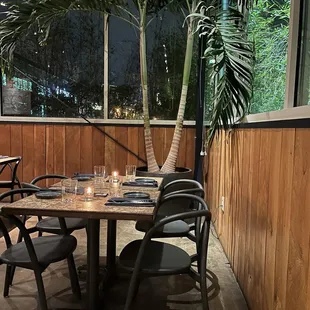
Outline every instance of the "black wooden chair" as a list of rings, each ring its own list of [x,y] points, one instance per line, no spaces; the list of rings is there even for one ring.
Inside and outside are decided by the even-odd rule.
[[[40,234],[44,233],[61,234],[62,232],[59,222],[58,218],[52,217],[46,217],[41,219],[40,217],[36,227]],[[22,188],[35,188],[40,190],[45,189],[36,185],[38,182],[49,179],[58,179],[60,180],[69,178],[63,175],[51,174],[46,175],[42,175],[35,178],[29,183],[22,183]],[[87,224],[87,220],[78,218],[65,218],[66,225],[68,233],[70,234],[74,231],[86,228]]]
[[[157,217],[152,221],[137,221],[136,226],[137,231],[146,232],[153,227],[155,223],[154,220],[159,220],[166,217],[170,215],[177,214],[183,212],[189,211],[194,206],[191,206],[192,201],[181,199],[176,199],[173,201],[167,201],[166,203],[160,204],[157,213]],[[204,191],[202,185],[198,182],[194,180],[188,179],[179,179],[168,183],[161,188],[160,195],[159,199],[164,196],[178,192],[179,194],[183,193],[194,194],[204,198]],[[195,228],[195,222],[190,222],[188,223],[182,220],[177,220],[177,221],[168,223],[155,232],[156,238],[179,237],[187,237],[194,241],[195,241],[195,236],[191,233]]]
[[[0,188],[10,189],[14,189],[16,185],[17,186],[21,189],[21,185],[19,180],[17,176],[17,171],[20,163],[22,159],[20,156],[16,157],[15,157],[10,160],[6,161],[6,163],[2,165],[2,166],[0,169],[0,174],[4,171],[7,166],[10,169],[11,173],[11,179],[9,180],[0,181]],[[11,202],[13,202],[13,196],[11,196]]]
[[[178,199],[185,199],[198,204],[199,206],[197,210],[180,213],[155,221],[155,225],[147,232],[142,240],[135,240],[125,246],[119,257],[119,264],[122,269],[128,272],[132,273],[129,289],[126,301],[125,310],[129,310],[133,300],[138,291],[139,285],[143,278],[148,277],[187,274],[200,283],[200,287],[203,309],[208,310],[208,302],[206,276],[206,266],[211,214],[207,209],[206,204],[202,198],[195,195],[187,194],[172,194],[163,197],[160,203],[171,201]],[[151,240],[162,227],[170,223],[180,220],[185,220],[191,218],[195,219],[196,225],[195,233],[196,241],[196,249],[197,271],[192,268],[192,257],[182,249],[178,247],[164,242]]]
[[[31,239],[30,234],[32,232],[27,229],[20,219],[14,216],[6,216],[6,218],[20,230],[22,237],[24,241],[13,245],[7,229],[0,217],[0,229],[3,234],[7,248],[0,256],[0,264],[7,264],[3,296],[8,297],[13,267],[19,267],[32,270],[34,271],[38,292],[40,310],[48,310],[42,276],[42,272],[52,263],[67,259],[72,289],[73,293],[80,299],[81,293],[76,270],[73,253],[77,245],[77,240],[72,236],[68,235],[64,219],[59,218],[60,226],[62,227],[63,235],[39,237]],[[5,198],[11,195],[22,194],[22,195],[35,193],[36,189],[16,189],[0,195],[0,201]]]

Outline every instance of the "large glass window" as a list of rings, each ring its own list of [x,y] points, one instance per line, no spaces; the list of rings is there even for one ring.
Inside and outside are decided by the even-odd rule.
[[[100,13],[70,12],[66,18],[54,25],[46,44],[39,46],[37,38],[40,34],[36,28],[32,29],[31,35],[20,41],[16,50],[14,64],[13,76],[2,75],[2,115],[20,115],[66,117],[76,117],[81,114],[91,117],[103,117],[103,17]]]
[[[297,98],[297,105],[310,105],[310,7],[309,0],[302,1],[301,20],[302,23],[300,29],[300,38],[299,59],[298,77]]]
[[[54,25],[46,44],[40,46],[37,39],[40,33],[37,29],[31,29],[31,35],[20,41],[16,50],[14,64],[15,69],[12,76],[2,75],[2,115],[14,115],[52,117],[77,117],[81,114],[93,118],[104,118],[104,105],[108,104],[107,118],[124,119],[143,119],[139,58],[139,31],[128,23],[115,16],[110,16],[108,26],[108,98],[104,98],[104,44],[105,32],[103,15],[98,13],[76,12],[70,12],[66,18]],[[183,25],[185,18],[182,12],[172,12],[163,8],[159,13],[148,16],[150,22],[146,32],[149,94],[149,107],[151,119],[172,120],[176,118],[181,93],[183,68],[185,54],[187,27]],[[196,75],[197,49],[195,46],[185,114],[185,119],[195,119]],[[133,14],[137,15],[132,3],[129,7]]]
[[[147,54],[149,97],[149,107],[151,119],[175,120],[177,114],[181,92],[186,42],[187,26],[183,27],[184,21],[184,15],[179,12],[173,12],[163,9],[156,15],[149,16],[150,23],[147,29],[146,37],[147,43]],[[139,56],[139,31],[129,24],[124,21],[112,16],[109,23],[109,118],[123,118],[128,119],[132,118],[141,119],[143,114],[142,111],[142,97],[140,77]],[[185,120],[195,119],[196,70],[197,56],[197,47],[194,47],[190,80],[187,98],[187,105],[185,113]],[[136,9],[131,8],[133,14],[137,15]]]
[[[283,109],[284,103],[286,80],[287,55],[288,45],[290,7],[290,0],[260,0],[249,15],[249,37],[254,41],[256,56],[254,74],[253,96],[250,113],[258,113]]]

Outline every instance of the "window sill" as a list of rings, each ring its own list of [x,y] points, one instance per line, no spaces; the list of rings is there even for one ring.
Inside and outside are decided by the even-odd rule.
[[[301,119],[310,118],[310,107],[309,105],[307,106],[303,106],[291,108],[289,108],[277,111],[266,112],[257,114],[253,114],[246,116],[246,117],[242,123],[255,123],[260,122],[279,121],[288,120]]]

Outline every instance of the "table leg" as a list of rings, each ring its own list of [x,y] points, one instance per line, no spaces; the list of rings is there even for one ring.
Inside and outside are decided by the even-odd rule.
[[[99,288],[98,290],[99,282],[99,260],[100,236],[99,238],[100,232],[100,220],[96,219],[88,219],[87,230],[87,266],[88,270],[87,277],[87,310],[95,310],[99,309]]]
[[[107,268],[109,275],[113,277],[115,273],[116,269],[116,237],[117,221],[115,220],[108,220],[107,237]]]

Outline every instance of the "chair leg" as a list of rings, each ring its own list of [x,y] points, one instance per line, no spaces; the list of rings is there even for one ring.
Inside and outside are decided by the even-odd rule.
[[[134,289],[133,300],[135,300],[137,296],[139,290],[140,284],[142,280],[140,277],[138,277],[137,282]]]
[[[73,256],[73,254],[71,254],[67,259],[68,266],[70,277],[71,285],[73,294],[79,299],[81,299],[81,292],[76,268],[75,263]]]
[[[203,262],[200,266],[200,286],[201,296],[202,300],[203,310],[209,310],[208,299],[207,285],[206,270],[206,262]]]
[[[135,270],[134,271],[132,275],[130,283],[129,288],[127,295],[126,302],[124,310],[129,310],[131,306],[132,302],[137,294],[139,287],[140,281],[141,279],[139,275],[139,271]]]
[[[12,285],[15,272],[16,268],[16,266],[13,266],[11,267],[9,285]]]
[[[9,289],[11,277],[11,271],[12,267],[11,265],[7,265],[6,267],[6,271],[4,287],[3,295],[4,297],[8,297],[9,293]]]
[[[41,273],[39,270],[34,270],[37,287],[38,291],[38,295],[39,299],[40,310],[48,310],[46,296],[43,281]]]

